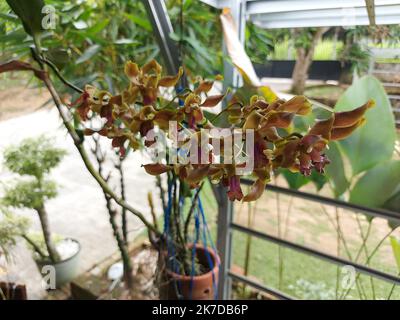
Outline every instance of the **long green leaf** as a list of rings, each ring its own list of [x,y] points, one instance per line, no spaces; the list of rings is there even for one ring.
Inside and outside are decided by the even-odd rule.
[[[394,257],[398,268],[399,273],[400,271],[400,242],[396,237],[392,236],[391,235],[390,240],[393,252]]]
[[[93,45],[87,48],[83,54],[76,60],[76,64],[79,64],[84,62],[90,59],[95,55],[101,50],[101,46],[96,44],[97,45]]]
[[[366,112],[366,124],[355,131],[351,136],[344,140],[340,141],[341,146],[348,157],[352,166],[353,176],[361,172],[369,169],[381,162],[390,159],[393,153],[396,136],[394,118],[389,100],[382,85],[377,79],[372,76],[365,76],[357,81],[350,87],[345,92],[336,104],[335,111],[344,111],[351,110],[365,103],[370,99],[374,99],[376,106]]]
[[[388,199],[392,197],[398,188],[400,179],[400,160],[390,160],[380,164],[365,173],[357,182],[350,193],[350,202],[371,207],[382,207]]]
[[[335,198],[339,198],[347,189],[349,186],[349,182],[346,177],[344,163],[343,158],[343,154],[340,150],[340,147],[337,142],[334,141],[329,144],[329,148],[326,153],[331,162],[325,169],[335,196]]]
[[[44,0],[6,0],[8,4],[14,12],[21,20],[25,30],[28,34],[32,36],[36,36],[40,34],[43,30],[42,25],[43,14],[42,13],[42,9],[45,5]]]

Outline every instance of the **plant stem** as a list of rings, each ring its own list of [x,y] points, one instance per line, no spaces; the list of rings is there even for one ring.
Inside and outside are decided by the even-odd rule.
[[[94,179],[95,179],[104,192],[108,194],[116,203],[139,218],[145,225],[149,229],[154,232],[157,236],[161,236],[161,233],[145,218],[143,214],[138,211],[131,206],[124,200],[117,196],[111,189],[106,182],[98,173],[91,162],[88,155],[85,150],[83,144],[83,140],[79,136],[65,114],[62,107],[62,103],[59,96],[52,83],[49,77],[45,77],[44,82],[52,97],[62,119],[63,123],[72,139],[83,161],[85,166]]]
[[[367,241],[370,235],[372,225],[372,221],[368,219],[368,227],[366,233],[364,234],[362,227],[362,225],[358,215],[356,213],[356,218],[361,237],[362,237],[362,244],[356,257],[355,260],[357,263],[358,258],[361,253],[361,250],[363,250],[367,259],[368,255],[369,256],[367,245]],[[374,300],[376,299],[375,288],[373,278],[372,276],[369,277],[370,281],[372,293],[372,296]],[[364,293],[366,296],[365,292]]]
[[[56,262],[60,261],[60,257],[58,253],[52,240],[49,224],[48,220],[48,216],[44,206],[42,206],[36,209],[39,217],[42,229],[42,231],[49,257],[52,263],[56,263]]]
[[[396,284],[393,284],[391,288],[390,292],[386,300],[390,300],[395,288],[396,288]],[[400,276],[400,272],[396,275]]]
[[[115,238],[120,252],[123,264],[125,284],[128,290],[132,292],[133,286],[133,273],[131,261],[129,255],[127,242],[120,233],[118,225],[116,221],[117,211],[113,208],[112,201],[111,197],[107,193],[103,191],[103,195],[105,199],[107,208],[109,215],[109,219],[113,232]],[[99,138],[93,138],[95,143],[95,147],[92,151],[96,158],[98,165],[97,171],[99,175],[107,182],[110,178],[110,174],[106,177],[104,177],[103,168],[103,164],[105,160],[105,155],[102,153],[99,142]]]
[[[192,203],[187,216],[184,227],[184,233],[185,241],[187,244],[188,240],[188,236],[190,221],[194,211],[196,207],[198,198],[199,198],[200,192],[204,184],[204,182],[203,182],[196,191],[195,195],[193,199]]]
[[[369,255],[366,260],[365,265],[367,265],[368,266],[371,260],[376,253],[382,245],[384,242],[397,228],[393,229],[391,229],[378,243]],[[348,294],[351,288],[350,288],[342,295],[341,299],[345,299]],[[360,276],[360,273],[358,273],[356,277],[356,282]]]
[[[42,259],[46,259],[47,257],[46,255],[41,249],[28,235],[24,234],[23,233],[22,238],[23,238],[31,245],[35,252],[37,252]]]
[[[125,182],[123,166],[123,162],[125,158],[123,158],[119,157],[118,164],[114,167],[116,167],[119,173],[120,177],[120,195],[122,200],[126,202]],[[122,233],[124,241],[127,245],[128,241],[128,226],[127,215],[127,211],[125,207],[121,207],[122,209]]]

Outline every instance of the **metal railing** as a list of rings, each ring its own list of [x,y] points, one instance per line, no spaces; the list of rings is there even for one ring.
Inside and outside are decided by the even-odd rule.
[[[246,227],[232,221],[228,225],[228,233],[232,234],[232,231],[236,231],[253,236],[258,238],[296,251],[337,265],[346,266],[352,266],[356,271],[388,282],[396,285],[400,285],[400,277],[398,276],[383,272],[374,268],[336,256],[305,246],[262,232]],[[400,213],[398,213],[382,209],[374,209],[330,198],[318,195],[271,185],[267,185],[266,190],[316,202],[349,210],[353,212],[366,214],[373,217],[377,217],[392,221],[400,224]],[[226,272],[226,279],[243,283],[260,291],[274,296],[279,299],[295,299],[286,294],[268,286],[255,281],[243,275],[234,272],[229,269],[224,271]],[[246,179],[242,179],[241,183],[245,185],[252,185],[253,181]],[[226,281],[226,286],[231,286],[231,281]],[[233,244],[233,239],[229,247],[229,251]],[[226,290],[230,293],[231,289]],[[230,298],[229,295],[224,298]]]

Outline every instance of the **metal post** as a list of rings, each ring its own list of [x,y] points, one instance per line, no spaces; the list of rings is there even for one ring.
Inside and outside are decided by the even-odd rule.
[[[219,208],[217,222],[217,247],[221,261],[218,288],[218,298],[226,300],[231,298],[232,279],[229,275],[232,259],[232,231],[230,227],[233,220],[234,210],[233,203],[228,200],[225,187],[220,186],[214,188],[214,193],[217,199]],[[244,45],[245,35],[245,22],[246,0],[231,0],[230,5],[230,10],[236,24],[238,35],[240,40]],[[225,91],[229,87],[237,88],[241,86],[243,82],[242,77],[232,64],[225,60],[224,63],[224,87]],[[224,43],[224,50],[226,53],[226,48]]]
[[[238,35],[240,40],[244,45],[245,39],[246,17],[245,15],[246,7],[246,0],[232,0],[230,4],[230,8],[232,16],[236,24]],[[229,87],[237,88],[242,86],[243,82],[242,78],[240,74],[236,68],[228,61],[224,59],[224,89],[227,89]],[[226,51],[226,47],[224,43],[223,44],[224,53],[227,55]]]
[[[162,55],[169,74],[176,74],[182,64],[180,60],[178,47],[174,41],[169,36],[173,31],[172,25],[168,14],[164,0],[142,0],[145,6],[146,10],[151,22],[155,36],[160,47],[160,51]]]

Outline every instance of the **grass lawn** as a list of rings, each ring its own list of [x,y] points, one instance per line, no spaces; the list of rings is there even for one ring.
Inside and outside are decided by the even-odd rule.
[[[251,250],[248,276],[255,278],[270,287],[278,289],[294,297],[305,299],[336,299],[347,290],[342,289],[341,283],[346,280],[346,275],[353,270],[340,268],[333,264],[286,248],[279,249],[277,245],[251,236]],[[331,247],[335,247],[335,241],[325,217],[316,215],[315,208],[306,203],[301,203],[297,206],[301,209],[293,210],[291,228],[289,233],[294,235],[288,239],[306,246],[310,246],[334,255]],[[347,295],[347,299],[360,299],[360,294],[365,298],[387,299],[392,288],[391,284],[378,279],[371,280],[369,276],[360,275],[357,284]],[[233,260],[237,270],[244,270],[245,264],[246,249],[249,236],[235,231],[233,235]],[[257,210],[257,215],[262,217],[256,223],[255,229],[273,234],[272,230],[276,227],[276,222],[269,212],[267,206],[273,211],[275,210],[262,198]],[[217,205],[214,200],[210,186],[206,184],[202,192],[202,199],[211,230],[215,238],[216,230],[216,219]],[[391,274],[396,272],[393,266],[390,248],[381,248],[371,263],[373,267]],[[360,243],[348,233],[357,233],[357,229],[352,230],[351,225],[343,229],[348,240],[348,244],[353,254],[358,251]],[[379,227],[374,225],[371,242],[367,247],[371,250],[380,238]],[[400,289],[397,285],[390,299],[400,299]],[[241,215],[243,220],[247,219],[247,212],[240,212],[237,205],[235,216]],[[279,279],[280,270],[283,270],[281,281]],[[350,221],[345,220],[344,224],[349,225]],[[281,254],[281,259],[279,259],[279,250]],[[328,247],[329,242],[334,242]],[[279,261],[282,261],[281,268]],[[336,288],[339,282],[338,291]]]

